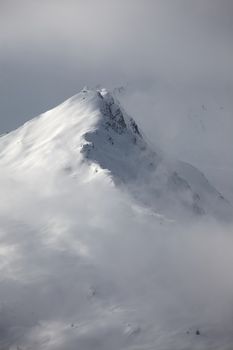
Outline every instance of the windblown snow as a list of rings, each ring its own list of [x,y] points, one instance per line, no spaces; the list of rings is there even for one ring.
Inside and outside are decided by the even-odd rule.
[[[174,212],[180,207],[196,214],[202,215],[206,213],[217,216],[232,215],[231,206],[216,189],[212,186],[201,172],[189,164],[177,161],[167,161],[161,150],[157,151],[147,144],[135,121],[124,112],[121,107],[106,90],[94,91],[84,89],[83,91],[52,110],[27,123],[19,129],[0,139],[0,158],[1,164],[8,164],[11,168],[20,169],[21,174],[31,172],[47,172],[56,176],[58,172],[64,172],[74,177],[79,175],[83,171],[85,180],[98,176],[99,170],[103,176],[108,176],[115,183],[123,186],[129,190],[133,196],[145,205],[159,212],[169,212],[169,216],[174,216]],[[89,167],[82,167],[83,161],[88,161]]]
[[[232,243],[231,226],[232,206],[198,169],[187,163],[171,159],[149,142],[137,124],[122,108],[119,102],[105,89],[89,90],[85,88],[81,92],[55,108],[30,121],[18,129],[0,138],[0,183],[1,193],[0,214],[0,260],[1,274],[0,297],[0,349],[40,350],[79,349],[85,350],[144,349],[172,350],[191,349],[232,349],[233,293],[231,247]]]

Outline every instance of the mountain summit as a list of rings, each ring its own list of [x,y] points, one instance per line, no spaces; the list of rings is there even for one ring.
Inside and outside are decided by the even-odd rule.
[[[148,144],[134,119],[128,116],[118,102],[106,89],[92,90],[84,88],[80,93],[72,97],[57,107],[28,122],[20,128],[0,138],[0,164],[9,167],[22,175],[26,173],[46,172],[48,176],[63,173],[74,177],[81,172],[83,165],[88,165],[88,171],[84,176],[90,178],[99,175],[110,178],[113,183],[127,191],[142,204],[157,212],[166,213],[172,217],[184,210],[191,215],[203,215],[208,214],[218,217],[227,217],[231,215],[231,206],[217,190],[213,187],[199,170],[187,163],[176,161],[167,160],[165,155],[159,150],[154,149]]]
[[[168,158],[163,152],[150,144],[135,121],[127,115],[116,99],[104,89],[96,90],[83,89],[80,93],[53,109],[33,119],[18,129],[0,138],[0,267],[1,272],[0,305],[0,349],[65,350],[108,350],[157,349],[161,350],[208,349],[232,349],[232,226],[222,219],[230,218],[232,207],[198,169],[189,164]]]

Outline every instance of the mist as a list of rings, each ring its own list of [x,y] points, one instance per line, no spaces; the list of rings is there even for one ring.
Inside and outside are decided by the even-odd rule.
[[[113,187],[107,179],[103,182],[97,179],[91,182],[80,183],[73,179],[65,176],[58,178],[50,194],[46,191],[46,186],[41,186],[41,177],[35,178],[33,187],[24,180],[17,180],[12,174],[1,174],[1,192],[4,199],[0,206],[1,216],[1,306],[0,343],[2,348],[62,349],[76,349],[78,344],[84,349],[112,349],[125,348],[129,344],[143,345],[148,335],[148,329],[153,329],[154,345],[162,349],[170,346],[171,341],[174,345],[174,349],[196,344],[195,333],[197,329],[203,334],[202,341],[208,346],[213,343],[222,346],[233,340],[225,336],[232,322],[232,298],[233,284],[231,276],[232,268],[232,227],[206,218],[195,222],[177,223],[161,217],[140,206],[126,194]],[[217,330],[217,335],[213,334],[213,329]],[[45,181],[48,186],[48,177]],[[182,347],[179,343],[182,338]]]

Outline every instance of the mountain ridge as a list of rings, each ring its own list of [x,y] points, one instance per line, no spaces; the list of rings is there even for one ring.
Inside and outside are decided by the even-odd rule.
[[[127,114],[116,99],[105,89],[90,90],[85,87],[82,91],[51,110],[31,120],[18,129],[0,138],[0,165],[11,166],[17,170],[27,171],[46,168],[47,173],[57,171],[72,175],[80,171],[80,167],[85,163],[93,166],[91,177],[95,176],[100,170],[109,175],[113,182],[126,190],[143,205],[149,207],[158,212],[164,212],[171,216],[176,212],[186,211],[195,215],[201,216],[205,214],[226,218],[231,216],[231,205],[208,181],[198,169],[186,163],[174,160],[170,161],[158,150],[153,149],[145,140],[142,132],[133,118]]]

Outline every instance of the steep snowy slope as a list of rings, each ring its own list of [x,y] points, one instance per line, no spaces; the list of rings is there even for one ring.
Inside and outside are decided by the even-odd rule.
[[[179,212],[181,216],[184,209],[191,215],[198,215],[209,214],[221,218],[231,217],[232,207],[214,187],[210,184],[202,173],[190,165],[185,163],[167,160],[160,150],[155,150],[145,140],[135,121],[124,112],[118,102],[105,90],[91,90],[83,89],[83,91],[52,110],[27,123],[19,129],[5,136],[0,138],[0,164],[6,164],[20,172],[47,173],[51,176],[56,176],[56,172],[63,172],[75,177],[80,171],[84,171],[83,162],[87,161],[90,167],[85,168],[85,180],[98,175],[98,171],[109,176],[113,182],[123,187],[142,203],[158,212],[165,213],[172,217],[176,217]]]
[[[226,217],[231,207],[211,185],[200,171],[185,163],[168,160],[164,154],[149,144],[133,119],[129,117],[106,90],[94,91],[85,90],[52,110],[32,120],[17,130],[0,138],[0,349],[9,350],[170,350],[204,349],[209,350],[231,350],[233,342],[232,291],[232,227],[210,217]]]

